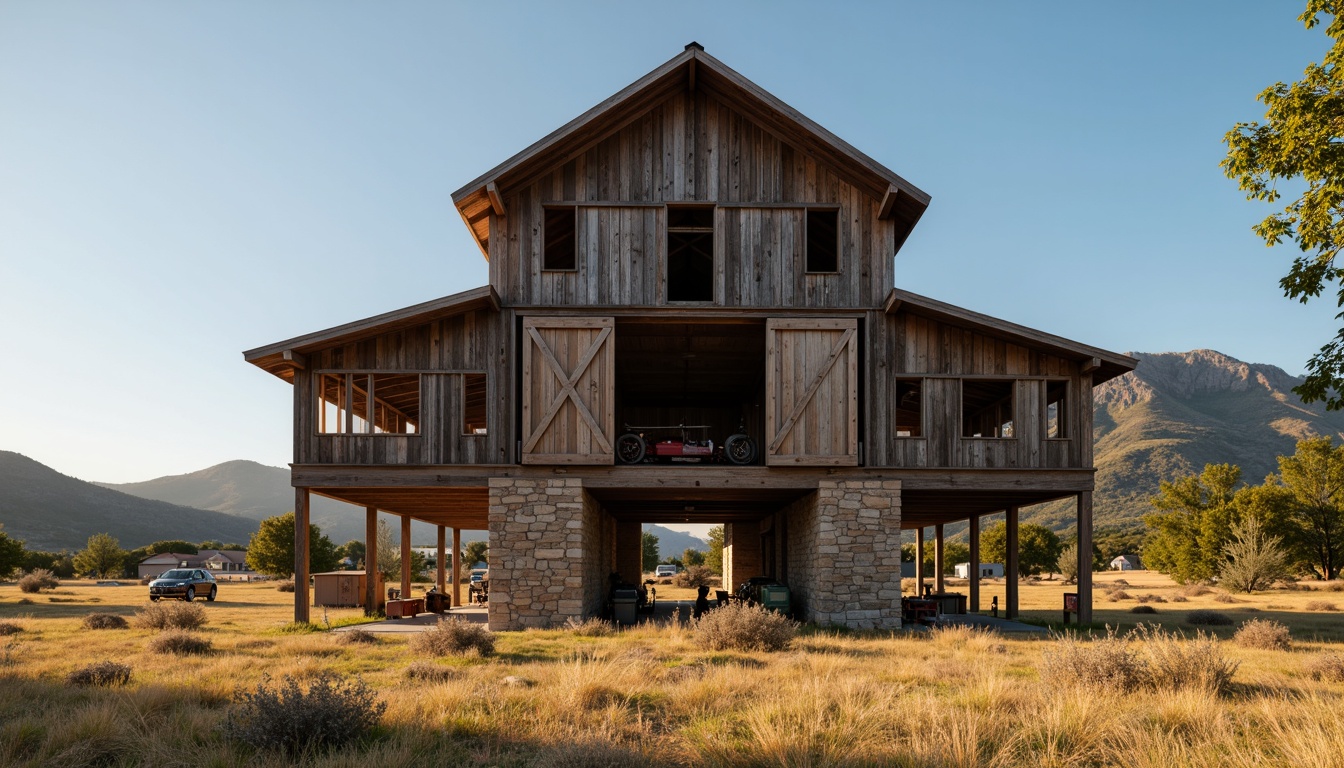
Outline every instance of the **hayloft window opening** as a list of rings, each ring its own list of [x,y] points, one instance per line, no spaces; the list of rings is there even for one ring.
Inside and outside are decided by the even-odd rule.
[[[420,408],[420,382],[418,374],[336,372],[319,374],[317,382],[317,431],[321,434],[417,434]]]
[[[922,437],[923,407],[923,380],[900,380],[896,382],[895,425],[895,437]]]
[[[1067,397],[1068,381],[1048,381],[1046,385],[1046,437],[1058,439],[1067,437]]]
[[[806,214],[806,248],[805,267],[807,273],[835,273],[839,271],[839,251],[838,210],[832,209],[815,210],[809,209]]]
[[[462,393],[463,411],[462,434],[467,435],[484,435],[488,434],[486,418],[487,408],[487,382],[485,374],[463,374],[462,379]]]
[[[666,268],[667,302],[712,302],[714,298],[714,206],[668,206],[667,211],[667,261]]]
[[[1009,381],[962,380],[962,436],[978,438],[1015,438],[1014,409],[1014,383]]]
[[[544,271],[577,271],[577,206],[545,207],[543,239],[543,263],[542,267]]]

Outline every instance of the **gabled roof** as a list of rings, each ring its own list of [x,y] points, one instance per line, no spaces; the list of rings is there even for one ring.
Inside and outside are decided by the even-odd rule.
[[[1092,369],[1094,386],[1135,369],[1139,363],[1135,358],[1094,347],[969,310],[899,289],[893,289],[885,304],[885,313],[907,312],[982,333],[993,337],[1083,363],[1085,368]]]
[[[677,92],[701,89],[728,103],[782,141],[836,170],[854,185],[882,203],[882,216],[896,219],[898,249],[931,201],[929,195],[705,52],[698,43],[691,43],[678,55],[624,89],[456,191],[452,199],[483,252],[488,255],[489,213],[503,214],[501,192],[524,185],[578,155],[635,120]]]
[[[311,352],[418,325],[442,318],[486,308],[497,311],[500,307],[499,297],[491,286],[478,288],[275,343],[243,352],[245,360],[287,381],[292,381],[294,368],[304,366],[304,356]]]

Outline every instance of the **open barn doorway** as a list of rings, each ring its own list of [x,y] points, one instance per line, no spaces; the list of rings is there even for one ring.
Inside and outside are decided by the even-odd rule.
[[[765,381],[765,322],[761,320],[736,320],[720,322],[679,322],[618,319],[615,336],[615,408],[618,435],[636,434],[639,440],[618,441],[617,464],[714,464],[747,465],[761,463],[760,442],[763,434],[762,409]]]

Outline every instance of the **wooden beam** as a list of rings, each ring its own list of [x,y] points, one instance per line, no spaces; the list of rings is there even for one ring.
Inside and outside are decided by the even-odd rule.
[[[923,569],[925,541],[924,540],[924,527],[916,528],[915,549],[915,573],[916,585],[914,597],[918,598],[923,596],[924,578]]]
[[[400,545],[401,565],[401,599],[411,598],[412,575],[411,570],[411,520],[410,516],[402,515],[401,520]]]
[[[972,515],[968,520],[969,544],[970,551],[968,567],[970,571],[968,575],[969,579],[969,600],[968,611],[974,613],[980,613],[980,592],[979,588],[980,568],[980,515]]]
[[[309,490],[304,488],[296,488],[294,535],[294,622],[299,623],[307,623],[310,617],[309,608],[310,599],[309,584]]]
[[[945,594],[945,584],[944,571],[945,567],[944,548],[944,527],[942,523],[935,525],[935,551],[934,549],[935,561],[934,565],[935,573],[935,592],[939,594]]]
[[[485,189],[492,209],[496,216],[505,216],[505,210],[502,198],[494,181],[491,181],[486,184]]]
[[[446,534],[444,525],[438,525],[436,528],[436,585],[437,591],[441,594],[446,594],[446,572],[447,568],[446,559]]]
[[[1012,619],[1017,618],[1019,611],[1019,578],[1018,574],[1019,554],[1019,508],[1015,506],[1009,506],[1006,511],[1006,530],[1007,534],[1005,572],[1005,618]]]
[[[282,350],[281,358],[293,367],[299,369],[307,369],[307,361],[305,356],[291,349]]]
[[[895,185],[891,185],[883,197],[880,207],[878,217],[880,219],[886,219],[891,216],[899,197],[902,193]]]
[[[366,513],[365,538],[365,572],[366,576],[365,587],[364,612],[367,617],[380,614],[379,608],[381,592],[378,588],[378,572],[377,553],[378,549],[377,534],[377,507],[368,506],[364,509]]]
[[[459,607],[461,603],[461,576],[462,572],[461,565],[461,529],[454,527],[453,531],[452,568],[452,598],[451,603],[453,607]]]
[[[1094,372],[1101,367],[1101,362],[1100,358],[1092,357],[1082,363],[1080,372],[1085,374]]]
[[[1090,624],[1092,620],[1092,552],[1093,500],[1091,491],[1085,491],[1078,494],[1077,498],[1078,564],[1077,568],[1078,620],[1079,624]]]

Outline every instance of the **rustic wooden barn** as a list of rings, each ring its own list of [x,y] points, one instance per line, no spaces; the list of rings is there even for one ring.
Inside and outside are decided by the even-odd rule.
[[[1080,552],[1091,552],[1092,387],[1134,368],[1135,360],[900,290],[894,259],[929,203],[928,195],[691,44],[682,54],[455,192],[454,202],[489,265],[488,286],[247,351],[246,360],[293,384],[297,583],[303,585],[308,499],[313,492],[366,507],[371,541],[377,510],[401,516],[405,552],[412,518],[438,525],[440,549],[463,528],[489,528],[491,556],[490,626],[499,629],[546,625],[601,611],[609,574],[639,579],[640,522],[712,522],[726,525],[725,570],[729,584],[764,574],[790,583],[799,613],[810,619],[868,628],[900,625],[900,532],[932,530],[940,554],[944,524],[969,520],[974,554],[980,516],[1006,511],[1011,543],[1020,506],[1063,498],[1077,499]],[[668,434],[713,452],[713,462],[637,461],[633,434],[651,455],[665,449]],[[1090,578],[1085,567],[1079,586],[1082,620],[1090,618]],[[307,618],[308,595],[296,590],[295,619]],[[1009,578],[1007,614],[1017,611],[1016,581]],[[976,580],[971,580],[970,611],[980,609]]]

